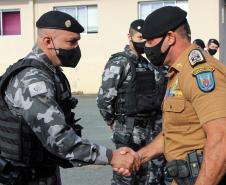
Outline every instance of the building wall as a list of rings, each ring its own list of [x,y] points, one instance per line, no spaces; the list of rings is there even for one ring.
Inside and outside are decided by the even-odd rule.
[[[89,1],[83,0],[79,1],[72,1],[62,0],[54,1],[54,3],[50,3],[46,4],[44,0],[37,0],[37,11],[38,9],[37,17],[47,10],[51,10],[55,6],[86,5],[90,5],[97,4],[98,14],[98,33],[90,34],[82,34],[81,36],[80,47],[82,52],[82,56],[81,60],[76,69],[69,69],[65,68],[64,70],[69,79],[73,91],[82,91],[86,93],[97,93],[99,87],[101,82],[101,76],[103,72],[105,64],[112,53],[114,53],[122,50],[127,42],[127,35],[129,27],[130,22],[137,18],[137,0],[98,0],[100,1],[94,0]]]
[[[1,0],[0,3],[0,8],[5,10],[5,9],[9,10],[14,9],[20,9],[21,20],[21,35],[0,36],[0,49],[1,53],[0,58],[1,62],[0,73],[3,73],[9,64],[11,64],[15,62],[20,58],[24,57],[25,54],[29,51],[32,46],[34,42],[34,31],[33,26],[34,28],[33,22],[34,24],[33,7],[33,1],[31,0],[10,1],[6,0]]]
[[[218,40],[220,39],[220,34],[219,30],[220,24],[220,14],[219,16],[220,8],[220,4],[219,4],[221,0],[189,0],[189,21],[191,28],[192,36],[192,40],[197,39],[195,38],[200,38],[204,40],[206,45],[210,38],[214,38]],[[219,57],[219,52],[215,55],[218,59]]]
[[[0,71],[2,73],[8,65],[13,63],[19,58],[23,57],[31,48],[34,43],[36,35],[35,22],[44,12],[51,10],[57,6],[86,5],[97,5],[98,17],[98,33],[88,34],[82,34],[81,36],[80,47],[82,51],[82,58],[76,69],[64,68],[64,70],[69,79],[73,91],[82,91],[85,93],[96,93],[99,87],[104,67],[111,54],[122,50],[127,42],[127,36],[129,25],[133,20],[138,18],[138,0],[56,0],[52,1],[46,0],[11,0],[10,2],[7,0],[0,0],[0,6],[2,9],[19,8],[21,9],[21,22],[22,34],[19,36],[0,36],[0,48],[2,52],[1,57],[2,64]],[[222,24],[221,15],[222,0],[188,0],[189,4],[189,21],[192,31],[192,39],[200,38],[207,42],[209,38],[215,38],[221,41],[220,58],[224,58],[224,53],[225,47],[221,40],[225,41],[225,23]]]
[[[219,22],[220,26],[219,24],[219,28],[220,38],[219,36],[220,44],[220,58],[224,63],[225,65],[226,63],[226,51],[225,53],[226,49],[226,5],[225,0],[220,0],[219,7],[220,7],[219,12],[220,21]]]

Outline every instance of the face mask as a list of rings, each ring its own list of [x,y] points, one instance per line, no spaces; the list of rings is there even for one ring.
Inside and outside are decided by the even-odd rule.
[[[145,42],[136,42],[132,41],[134,47],[137,53],[141,55],[142,54],[144,53]]]
[[[69,49],[61,49],[63,48],[56,49],[54,44],[53,40],[52,40],[54,48],[54,49],[56,52],[56,54],[59,59],[61,63],[61,66],[64,67],[70,67],[75,68],[77,65],[81,57],[81,51],[79,46],[75,47],[77,48]]]
[[[210,49],[209,47],[208,52],[209,54],[213,56],[213,54],[214,56],[217,51],[217,49]]]
[[[169,46],[167,50],[163,53],[161,52],[161,48],[165,38],[165,35],[160,42],[156,45],[152,47],[145,47],[144,50],[145,53],[147,58],[148,58],[153,65],[158,66],[162,66],[168,53],[171,46]]]
[[[79,47],[78,45],[76,48],[70,49],[62,49],[60,48],[55,50],[58,50],[58,52],[57,56],[61,62],[62,65],[60,66],[65,67],[70,67],[75,68],[77,65],[81,57],[81,51]]]

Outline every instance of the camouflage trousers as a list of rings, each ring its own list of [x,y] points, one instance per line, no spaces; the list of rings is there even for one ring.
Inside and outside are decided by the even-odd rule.
[[[166,179],[164,168],[166,164],[166,161],[164,156],[163,155],[159,157],[148,162],[148,175],[147,180],[145,185],[167,185],[171,183],[169,182],[167,182]],[[158,114],[155,119],[154,122],[152,129],[150,129],[149,136],[149,142],[151,142],[160,132],[162,128],[162,118],[161,114]]]
[[[147,179],[145,185],[167,185],[167,182],[165,180],[165,176],[164,167],[166,162],[164,156],[161,156],[153,160],[150,160],[148,163],[148,172]]]
[[[115,172],[113,172],[113,177],[111,181],[111,185],[164,185],[164,173],[165,159],[162,155],[160,157],[147,163],[142,165],[139,170],[139,171],[133,173],[131,176],[127,177],[121,175]],[[138,150],[153,140],[158,134],[161,131],[162,125],[161,115],[158,116],[158,115],[151,119],[144,119],[142,118],[135,123],[132,132],[132,143],[124,144],[118,142],[113,139],[113,140],[116,144],[116,148],[122,147],[123,146],[127,146],[131,148],[136,151]],[[115,125],[113,132],[124,133],[128,131],[126,124],[123,124],[116,120]]]

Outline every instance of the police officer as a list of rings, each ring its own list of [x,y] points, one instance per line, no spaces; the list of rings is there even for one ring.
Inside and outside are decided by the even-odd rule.
[[[212,56],[216,54],[220,46],[219,42],[215,39],[209,39],[207,46],[207,51],[211,56],[212,54]]]
[[[195,39],[193,42],[193,44],[195,44],[201,48],[203,50],[205,50],[205,44],[203,40],[201,39]]]
[[[38,36],[37,43],[29,54],[23,59],[8,68],[6,72],[2,77],[0,85],[0,107],[1,111],[0,118],[0,180],[3,184],[32,185],[61,185],[58,166],[67,167],[79,166],[89,164],[103,165],[110,164],[114,167],[120,166],[124,166],[129,169],[135,168],[135,159],[138,158],[128,147],[126,152],[120,154],[120,150],[114,151],[93,143],[85,139],[80,138],[77,126],[76,128],[74,115],[71,110],[75,107],[76,102],[72,98],[69,84],[60,67],[75,67],[79,62],[81,55],[80,49],[78,43],[80,39],[80,33],[84,31],[83,27],[72,17],[68,14],[57,11],[49,11],[41,16],[36,23],[38,30]],[[126,175],[129,174],[128,169]]]
[[[128,146],[136,151],[145,145],[157,135],[161,129],[161,112],[160,107],[165,89],[166,81],[164,69],[154,67],[143,57],[145,41],[142,36],[141,31],[143,27],[144,21],[140,19],[132,22],[130,26],[128,35],[129,45],[126,45],[124,51],[112,55],[106,65],[104,71],[102,78],[102,83],[98,93],[97,102],[100,112],[107,124],[113,131],[113,140],[116,145],[116,149],[122,146]],[[163,180],[162,168],[165,158],[161,157],[152,162],[149,169],[153,170],[148,174],[148,164],[142,165],[139,171],[133,174],[129,177],[125,177],[113,172],[112,185],[134,185],[145,184],[146,181],[150,181],[149,184],[162,184]]]
[[[163,104],[163,127],[162,131],[154,140],[154,141],[142,149],[138,152],[141,157],[143,162],[147,161],[163,153],[168,161],[167,166],[167,170],[174,179],[174,184],[199,185],[207,185],[226,184],[224,177],[226,170],[226,100],[226,67],[220,62],[198,48],[197,45],[190,44],[190,29],[186,17],[187,13],[178,7],[166,6],[155,11],[146,18],[143,31],[143,36],[146,40],[145,51],[146,55],[154,65],[160,66],[165,64],[170,66],[168,73],[169,78],[168,80],[167,89]]]

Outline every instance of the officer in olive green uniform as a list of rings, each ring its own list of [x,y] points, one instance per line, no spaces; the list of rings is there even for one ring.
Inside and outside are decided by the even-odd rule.
[[[143,36],[147,41],[145,47],[145,51],[146,55],[154,65],[160,66],[165,64],[170,66],[168,73],[169,78],[166,93],[163,104],[163,126],[162,133],[159,134],[152,143],[142,149],[138,152],[144,162],[157,156],[163,152],[167,160],[167,171],[174,180],[173,184],[184,185],[207,185],[226,184],[225,178],[226,166],[225,168],[226,154],[226,73],[226,67],[219,61],[190,43],[190,29],[186,17],[187,13],[178,7],[172,7],[168,6],[159,9],[150,14],[145,21],[143,32]]]

